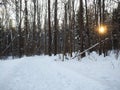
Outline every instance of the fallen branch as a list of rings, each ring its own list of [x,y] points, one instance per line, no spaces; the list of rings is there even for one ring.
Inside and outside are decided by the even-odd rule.
[[[77,56],[76,54],[72,59],[77,58],[75,57],[80,56],[84,53],[92,49],[102,43],[103,43],[109,39],[110,38],[104,38],[106,39],[102,40],[99,42],[95,44],[89,48],[81,52],[79,50],[80,54],[79,52]]]

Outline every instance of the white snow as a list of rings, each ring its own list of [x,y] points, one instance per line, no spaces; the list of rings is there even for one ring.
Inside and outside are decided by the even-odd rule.
[[[63,62],[57,58],[59,57],[57,56],[51,56],[53,57],[46,56],[42,56],[26,57],[19,59],[11,60],[13,59],[5,60],[7,61],[1,60],[0,63],[0,90],[120,90],[120,56],[116,61],[114,54],[111,54],[111,55],[104,58],[102,55],[100,56],[94,52],[90,54],[92,55],[87,56],[78,62],[77,59],[71,60],[66,60]]]

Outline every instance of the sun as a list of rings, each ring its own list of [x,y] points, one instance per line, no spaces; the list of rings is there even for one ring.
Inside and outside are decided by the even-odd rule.
[[[105,29],[102,25],[100,28],[99,26],[99,31],[100,33],[104,33],[105,31]]]
[[[99,34],[105,34],[107,31],[107,27],[103,25],[99,26],[98,30]]]

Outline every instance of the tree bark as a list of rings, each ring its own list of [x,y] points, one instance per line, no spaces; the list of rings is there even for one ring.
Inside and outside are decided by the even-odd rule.
[[[83,42],[83,33],[84,27],[83,14],[83,0],[80,0],[80,8],[79,6],[80,13],[79,18],[80,16],[80,25],[79,23],[80,27],[80,51],[83,52],[84,51]],[[84,52],[81,56],[81,58],[85,56],[85,54]]]
[[[51,49],[52,51],[51,44],[52,40],[51,33],[51,19],[50,6],[50,0],[48,0],[48,30],[49,28],[48,33],[49,38],[48,41],[48,51],[50,57],[51,55]]]
[[[27,0],[25,0],[25,34],[24,32],[25,36],[24,47],[24,54],[27,55],[29,54],[27,54],[28,52],[27,51],[28,47],[27,49],[28,41],[28,13],[27,4]]]
[[[58,54],[57,53],[57,34],[58,32],[57,27],[58,23],[57,16],[57,0],[55,0],[55,10],[54,23],[55,21],[54,27],[54,31],[55,29],[54,34],[54,55]]]

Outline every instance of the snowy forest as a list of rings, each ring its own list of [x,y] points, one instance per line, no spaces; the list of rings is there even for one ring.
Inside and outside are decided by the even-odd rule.
[[[0,90],[120,90],[120,0],[0,0]]]
[[[104,54],[104,56],[107,56],[108,52],[114,50],[116,55],[119,55],[120,47],[120,1],[118,0],[0,0],[0,57],[1,59],[5,59],[10,56],[14,58],[20,58],[24,56],[43,55],[47,55],[51,56],[52,54],[56,55],[58,54],[62,54],[63,56],[67,56],[67,54],[71,57],[75,58],[73,57],[79,56],[84,57],[86,52],[89,54],[90,52],[95,51],[99,54],[99,55]],[[72,56],[74,55],[72,54],[76,52],[77,52],[76,56]]]

